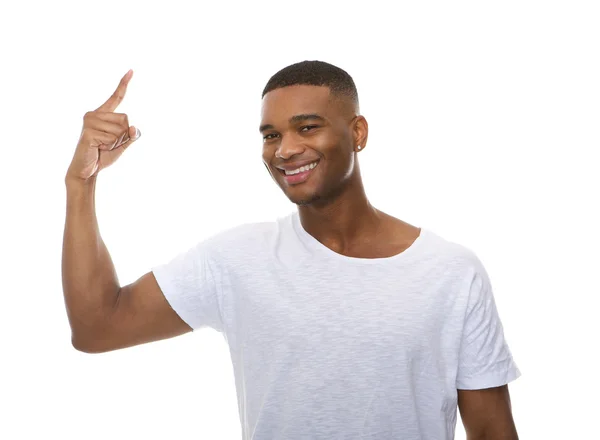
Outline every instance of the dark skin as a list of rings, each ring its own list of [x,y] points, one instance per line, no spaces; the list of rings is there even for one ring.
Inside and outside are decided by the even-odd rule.
[[[458,390],[458,406],[468,440],[518,440],[518,436],[512,414],[510,397],[508,385],[486,389],[474,390]]]
[[[420,229],[374,208],[367,199],[360,174],[357,152],[364,150],[367,143],[368,127],[366,119],[357,113],[357,108],[349,99],[331,96],[328,87],[298,85],[277,89],[267,93],[263,99],[261,130],[263,137],[263,161],[275,181],[290,200],[298,205],[300,218],[304,229],[326,246],[339,253],[350,257],[375,258],[392,256],[408,248],[420,233]],[[315,160],[319,161],[308,180],[299,184],[288,184],[277,166]]]
[[[264,137],[263,158],[266,167],[287,196],[298,205],[303,227],[326,246],[338,253],[352,257],[379,258],[397,254],[409,247],[420,233],[420,229],[377,210],[367,200],[360,175],[357,153],[367,145],[368,123],[351,101],[332,97],[326,87],[294,86],[268,92],[263,101],[262,121]],[[94,202],[95,186],[94,167],[79,157],[79,152],[95,158],[116,146],[103,148],[119,140],[127,130],[133,137],[133,127],[128,127],[126,115],[116,115],[123,127],[110,128],[105,124],[95,127],[91,136],[83,136],[65,180],[67,188],[67,212],[63,250],[63,285],[74,347],[86,353],[102,353],[178,336],[193,331],[169,305],[152,272],[148,272],[132,283],[120,287],[112,260],[99,232]],[[507,385],[485,390],[458,390],[458,405],[469,440],[518,440],[511,412]],[[303,159],[320,161],[309,179],[299,184],[289,185],[276,167]],[[86,115],[84,129],[100,116],[114,119],[113,110],[98,112],[108,105],[115,107],[123,98],[131,73],[127,73],[111,98],[91,115]],[[133,139],[121,145],[124,149]]]
[[[421,229],[374,208],[367,199],[362,180],[357,155],[366,147],[368,136],[368,123],[359,112],[358,106],[349,98],[332,94],[326,86],[294,85],[273,90],[264,95],[260,128],[263,139],[263,162],[273,179],[292,202],[298,205],[299,215],[303,228],[324,245],[342,255],[360,258],[381,258],[393,256],[406,250],[420,234]],[[500,387],[478,390],[457,390],[459,411],[469,440],[519,440],[511,412],[508,384]],[[303,183],[288,183],[279,167],[296,165],[316,161],[317,165]]]

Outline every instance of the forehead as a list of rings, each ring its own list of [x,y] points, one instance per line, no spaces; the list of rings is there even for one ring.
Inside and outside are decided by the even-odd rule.
[[[273,123],[277,120],[287,120],[291,117],[298,114],[311,114],[332,115],[338,111],[336,101],[331,97],[329,88],[324,86],[298,85],[294,85],[273,90],[267,93],[264,97],[262,103],[261,117],[263,122],[269,122]]]

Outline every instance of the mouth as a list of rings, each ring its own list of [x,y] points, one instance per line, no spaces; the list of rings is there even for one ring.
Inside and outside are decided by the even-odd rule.
[[[278,170],[288,184],[296,184],[301,183],[307,180],[319,163],[319,159],[317,161],[294,170],[289,171],[278,169]]]

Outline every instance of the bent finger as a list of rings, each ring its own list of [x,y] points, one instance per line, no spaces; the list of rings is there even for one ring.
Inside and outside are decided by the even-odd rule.
[[[140,138],[141,134],[140,130],[133,126],[131,126],[127,135],[120,143],[115,146],[115,148],[121,148],[125,149]]]
[[[89,140],[89,146],[91,147],[103,149],[109,149],[113,147],[117,143],[118,137],[112,134],[97,130],[89,129],[84,134]]]
[[[103,120],[98,118],[88,120],[86,127],[92,129],[105,132],[110,133],[118,137],[122,136],[123,134],[127,132],[129,127],[125,127],[119,124]]]
[[[123,113],[101,112],[96,111],[91,115],[91,119],[98,119],[109,122],[113,123],[118,124],[126,128],[129,127],[129,123],[127,114]]]

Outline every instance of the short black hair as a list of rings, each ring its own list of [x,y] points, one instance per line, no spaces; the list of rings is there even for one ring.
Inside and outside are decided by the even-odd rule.
[[[358,110],[358,93],[354,82],[351,76],[344,70],[331,64],[321,61],[313,60],[315,61],[303,61],[288,66],[275,73],[268,81],[262,93],[263,98],[270,91],[280,88],[295,85],[304,85],[325,86],[329,88],[332,94],[349,98],[355,105]]]

